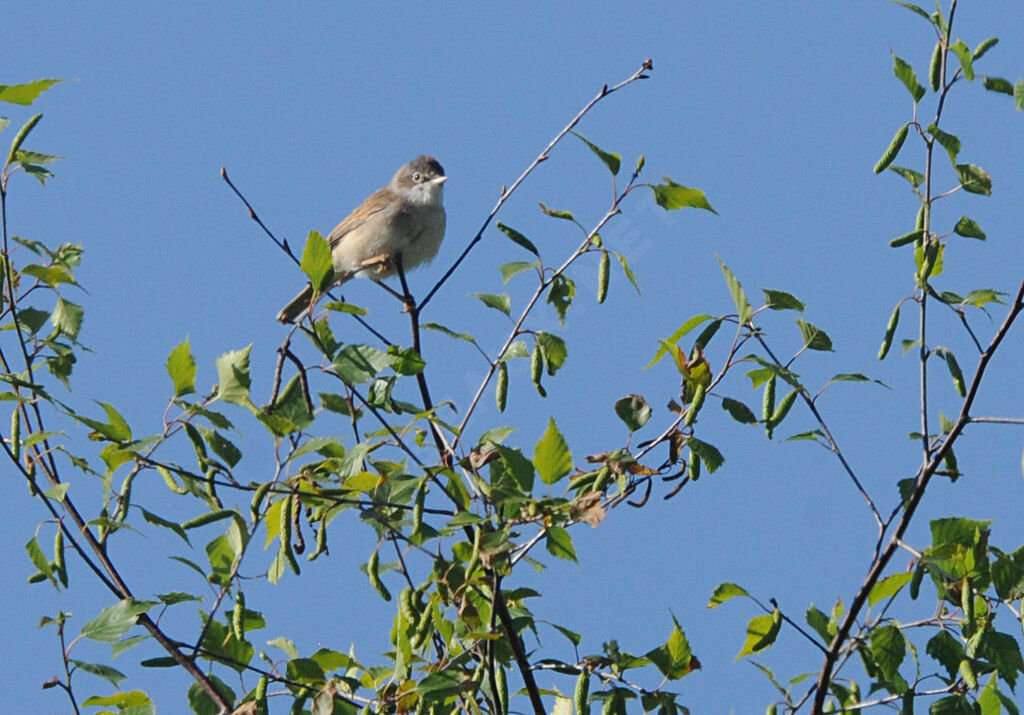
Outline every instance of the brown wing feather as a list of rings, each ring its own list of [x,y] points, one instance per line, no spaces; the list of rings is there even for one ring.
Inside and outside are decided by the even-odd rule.
[[[328,236],[329,245],[334,248],[346,234],[362,225],[373,215],[383,210],[388,206],[388,187],[383,187],[375,192],[335,227]]]

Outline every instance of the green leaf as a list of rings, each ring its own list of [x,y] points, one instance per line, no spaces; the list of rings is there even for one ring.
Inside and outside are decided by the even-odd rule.
[[[873,606],[880,601],[895,595],[902,589],[902,587],[911,581],[914,574],[905,572],[893,574],[880,581],[876,582],[869,593],[868,600],[869,606]]]
[[[138,616],[147,612],[159,603],[152,601],[139,601],[132,599],[125,599],[103,610],[98,615],[83,626],[81,635],[92,640],[103,642],[113,642],[119,639],[131,629],[136,623]]]
[[[797,319],[796,321],[800,329],[804,344],[808,349],[820,351],[833,351],[833,346],[830,338],[826,333],[816,326],[801,319]]]
[[[739,324],[746,325],[752,318],[752,308],[740,283],[736,277],[720,258],[715,256],[719,263],[735,305],[737,309]]]
[[[173,349],[166,360],[166,369],[173,382],[175,391],[175,397],[180,397],[195,392],[195,386],[194,382],[197,368],[195,361],[191,353],[189,340],[187,338]]]
[[[604,151],[588,140],[581,134],[573,130],[572,133],[586,144],[594,154],[598,156],[601,160],[609,169],[614,176],[619,173],[621,162],[621,155]]]
[[[369,345],[347,345],[338,355],[333,362],[333,368],[345,383],[356,385],[368,382],[372,379],[381,371],[392,364],[393,357]]]
[[[462,333],[456,332],[440,324],[432,322],[428,322],[419,326],[423,329],[439,332],[453,338],[466,341],[475,345],[477,344],[473,336],[467,333]]]
[[[744,588],[732,583],[722,583],[715,588],[707,607],[711,609],[716,608],[723,603],[736,597],[749,597],[750,595]]]
[[[741,650],[735,660],[754,653],[759,652],[771,646],[774,642],[781,628],[782,620],[780,611],[776,608],[770,614],[754,617],[747,625],[747,638]]]
[[[963,72],[963,76],[969,81],[974,81],[973,58],[973,53],[963,41],[958,39],[954,44],[950,45],[949,49],[956,54],[960,62],[961,68]]]
[[[667,641],[662,645],[646,653],[645,657],[656,666],[663,676],[670,680],[677,680],[685,676],[693,670],[692,657],[692,651],[687,639],[673,615],[673,629]]]
[[[807,623],[822,639],[824,643],[829,643],[834,635],[829,626],[829,618],[819,609],[812,604],[806,612],[805,619]]]
[[[668,337],[665,340],[661,341],[661,345],[649,363],[643,369],[647,369],[651,367],[661,360],[669,352],[669,347],[677,343],[680,339],[702,323],[715,317],[707,314],[701,314],[692,317],[677,329]]]
[[[898,677],[898,670],[906,654],[906,641],[900,629],[894,625],[885,625],[872,630],[870,638],[870,653],[875,664],[879,669],[885,680],[892,680]]]
[[[919,187],[924,181],[924,176],[922,173],[915,170],[899,166],[889,166],[888,170],[898,174],[911,183],[912,186]]]
[[[69,659],[70,663],[78,670],[98,676],[110,682],[114,687],[118,687],[126,678],[124,674],[109,666]],[[108,698],[119,702],[107,704],[117,704],[120,708],[124,702],[151,704],[145,694],[140,691],[135,691],[134,695],[130,693],[118,693]],[[155,713],[155,709],[147,709],[140,712]],[[136,707],[134,704],[127,707]]]
[[[1014,85],[1014,89],[1013,94],[1015,102],[1015,109],[1019,111],[1024,109],[1024,80],[1018,80]]]
[[[893,0],[890,4],[898,5],[907,9],[923,17],[931,23],[932,20],[928,13],[918,6],[908,2],[904,2],[896,0]]]
[[[640,394],[630,394],[616,401],[614,406],[616,414],[625,424],[631,433],[637,431],[645,425],[650,419],[652,412],[650,405]]]
[[[723,398],[722,403],[722,407],[737,421],[743,424],[755,424],[759,421],[752,410],[743,403],[737,400],[730,398]]]
[[[549,418],[549,423],[545,432],[535,448],[533,463],[542,481],[546,484],[555,484],[572,470],[573,462],[571,452],[563,436],[559,431],[553,418]]]
[[[945,360],[956,390],[961,397],[966,397],[966,386],[963,374],[953,353],[947,350],[945,353]]]
[[[571,304],[576,292],[575,282],[563,275],[557,275],[552,282],[548,293],[547,302],[553,305],[560,321],[560,325],[564,325],[565,316]]]
[[[637,279],[628,262],[626,257],[616,252],[610,252],[614,255],[620,264],[624,273],[636,291],[638,295],[642,295]]]
[[[544,331],[540,331],[536,335],[544,360],[548,374],[554,376],[557,372],[564,364],[567,358],[567,347],[563,339],[554,334]]]
[[[507,236],[513,242],[539,257],[539,251],[533,243],[521,233],[501,222],[497,222],[497,228]]]
[[[492,486],[502,486],[510,488],[515,488],[526,494],[533,490],[535,472],[533,463],[524,456],[520,450],[497,444],[493,446],[498,452],[499,457],[490,463],[490,477]]]
[[[509,294],[497,294],[473,293],[472,295],[476,297],[488,307],[492,308],[501,312],[510,317],[511,301]]]
[[[714,210],[701,190],[680,185],[667,176],[662,176],[664,184],[650,185],[658,205],[667,210],[677,210],[689,207],[707,210],[716,215],[719,213]]]
[[[130,713],[130,715],[154,715],[156,711],[155,707],[149,708],[153,704],[145,692],[136,690],[127,692],[120,692],[107,696],[92,696],[86,699],[82,704],[86,706],[114,705],[120,713]],[[77,661],[75,666],[82,666]],[[112,683],[117,687],[120,683]]]
[[[1013,84],[1004,78],[987,76],[983,78],[983,85],[986,90],[1006,94],[1010,96],[1014,96],[1014,88]]]
[[[249,393],[251,384],[250,371],[250,355],[252,348],[252,343],[244,348],[225,353],[216,360],[219,384],[217,394],[218,398],[230,403],[242,406],[251,404]]]
[[[304,248],[300,265],[301,269],[310,280],[316,293],[320,293],[330,281],[333,275],[332,251],[328,243],[318,231],[310,230]]]
[[[686,444],[694,455],[698,456],[707,468],[708,473],[714,473],[724,462],[724,458],[718,449],[712,445],[697,439],[691,436],[687,440]]]
[[[924,87],[918,82],[916,75],[910,64],[901,58],[894,55],[894,73],[909,91],[914,100],[915,104],[925,95],[926,91]]]
[[[964,215],[960,219],[954,228],[954,232],[961,236],[985,240],[987,235],[981,229],[978,223]]]
[[[163,518],[141,507],[138,507],[142,513],[145,520],[149,523],[171,530],[186,542],[191,545],[188,537],[184,529],[177,523]]]
[[[25,544],[25,548],[33,564],[38,570],[44,576],[56,585],[56,582],[53,577],[53,569],[48,559],[39,545],[37,538],[34,536]]]
[[[779,311],[784,310],[795,310],[799,312],[804,311],[805,307],[803,303],[793,295],[783,291],[766,289],[761,289],[764,294],[767,307],[773,310]]]
[[[540,266],[540,261],[529,262],[517,261],[504,264],[498,267],[503,277],[503,284],[507,284],[514,275],[532,268],[536,268]]]
[[[870,378],[862,373],[839,373],[834,375],[826,384],[825,387],[837,382],[871,382],[880,385],[889,389],[885,383],[879,380]]]
[[[551,209],[542,202],[538,202],[543,213],[549,216],[560,219],[572,221],[576,221],[573,215],[569,210],[561,210]]]
[[[62,298],[58,298],[57,304],[50,317],[51,322],[55,328],[72,340],[76,340],[79,334],[84,314],[83,308]]]
[[[984,170],[977,166],[969,164],[957,164],[955,168],[960,182],[964,190],[970,193],[985,195],[991,195],[992,184],[990,175]]]
[[[391,358],[390,366],[397,374],[408,376],[419,374],[425,368],[426,362],[413,347],[403,348],[396,345],[392,345],[388,347],[387,355]]]
[[[242,454],[235,444],[218,432],[209,428],[199,427],[207,443],[211,448],[230,468],[234,468],[241,459]]]
[[[571,537],[565,528],[554,526],[550,526],[545,530],[546,544],[546,548],[549,553],[559,558],[574,561],[578,561]]]
[[[39,95],[51,87],[64,81],[63,79],[43,79],[29,83],[17,85],[0,85],[0,101],[27,106],[32,104]]]
[[[955,166],[957,157],[962,147],[960,140],[957,136],[947,133],[938,128],[935,124],[929,124],[927,128],[928,133],[932,135],[937,143],[938,143],[946,150],[952,164]]]

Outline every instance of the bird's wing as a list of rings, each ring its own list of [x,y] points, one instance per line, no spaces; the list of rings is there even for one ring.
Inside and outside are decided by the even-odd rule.
[[[344,236],[365,223],[370,217],[386,208],[389,203],[381,194],[387,191],[387,186],[380,189],[367,199],[356,209],[338,224],[330,233],[327,240],[332,249],[341,241]]]

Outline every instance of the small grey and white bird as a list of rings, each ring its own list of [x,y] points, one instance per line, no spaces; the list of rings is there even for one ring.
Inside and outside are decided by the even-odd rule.
[[[399,169],[388,184],[375,192],[333,229],[326,239],[332,250],[335,285],[340,285],[354,277],[365,275],[375,278],[384,278],[396,274],[399,255],[404,272],[431,261],[437,253],[445,232],[446,218],[443,202],[443,185],[448,178],[439,162],[433,156],[421,155]],[[293,323],[309,310],[314,296],[312,286],[308,286],[279,312],[277,320],[284,323]]]

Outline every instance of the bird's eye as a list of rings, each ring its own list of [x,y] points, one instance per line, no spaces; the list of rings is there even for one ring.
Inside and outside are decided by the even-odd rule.
[[[419,172],[415,172],[412,177],[413,181],[416,183],[420,183],[422,180],[422,174]]]

